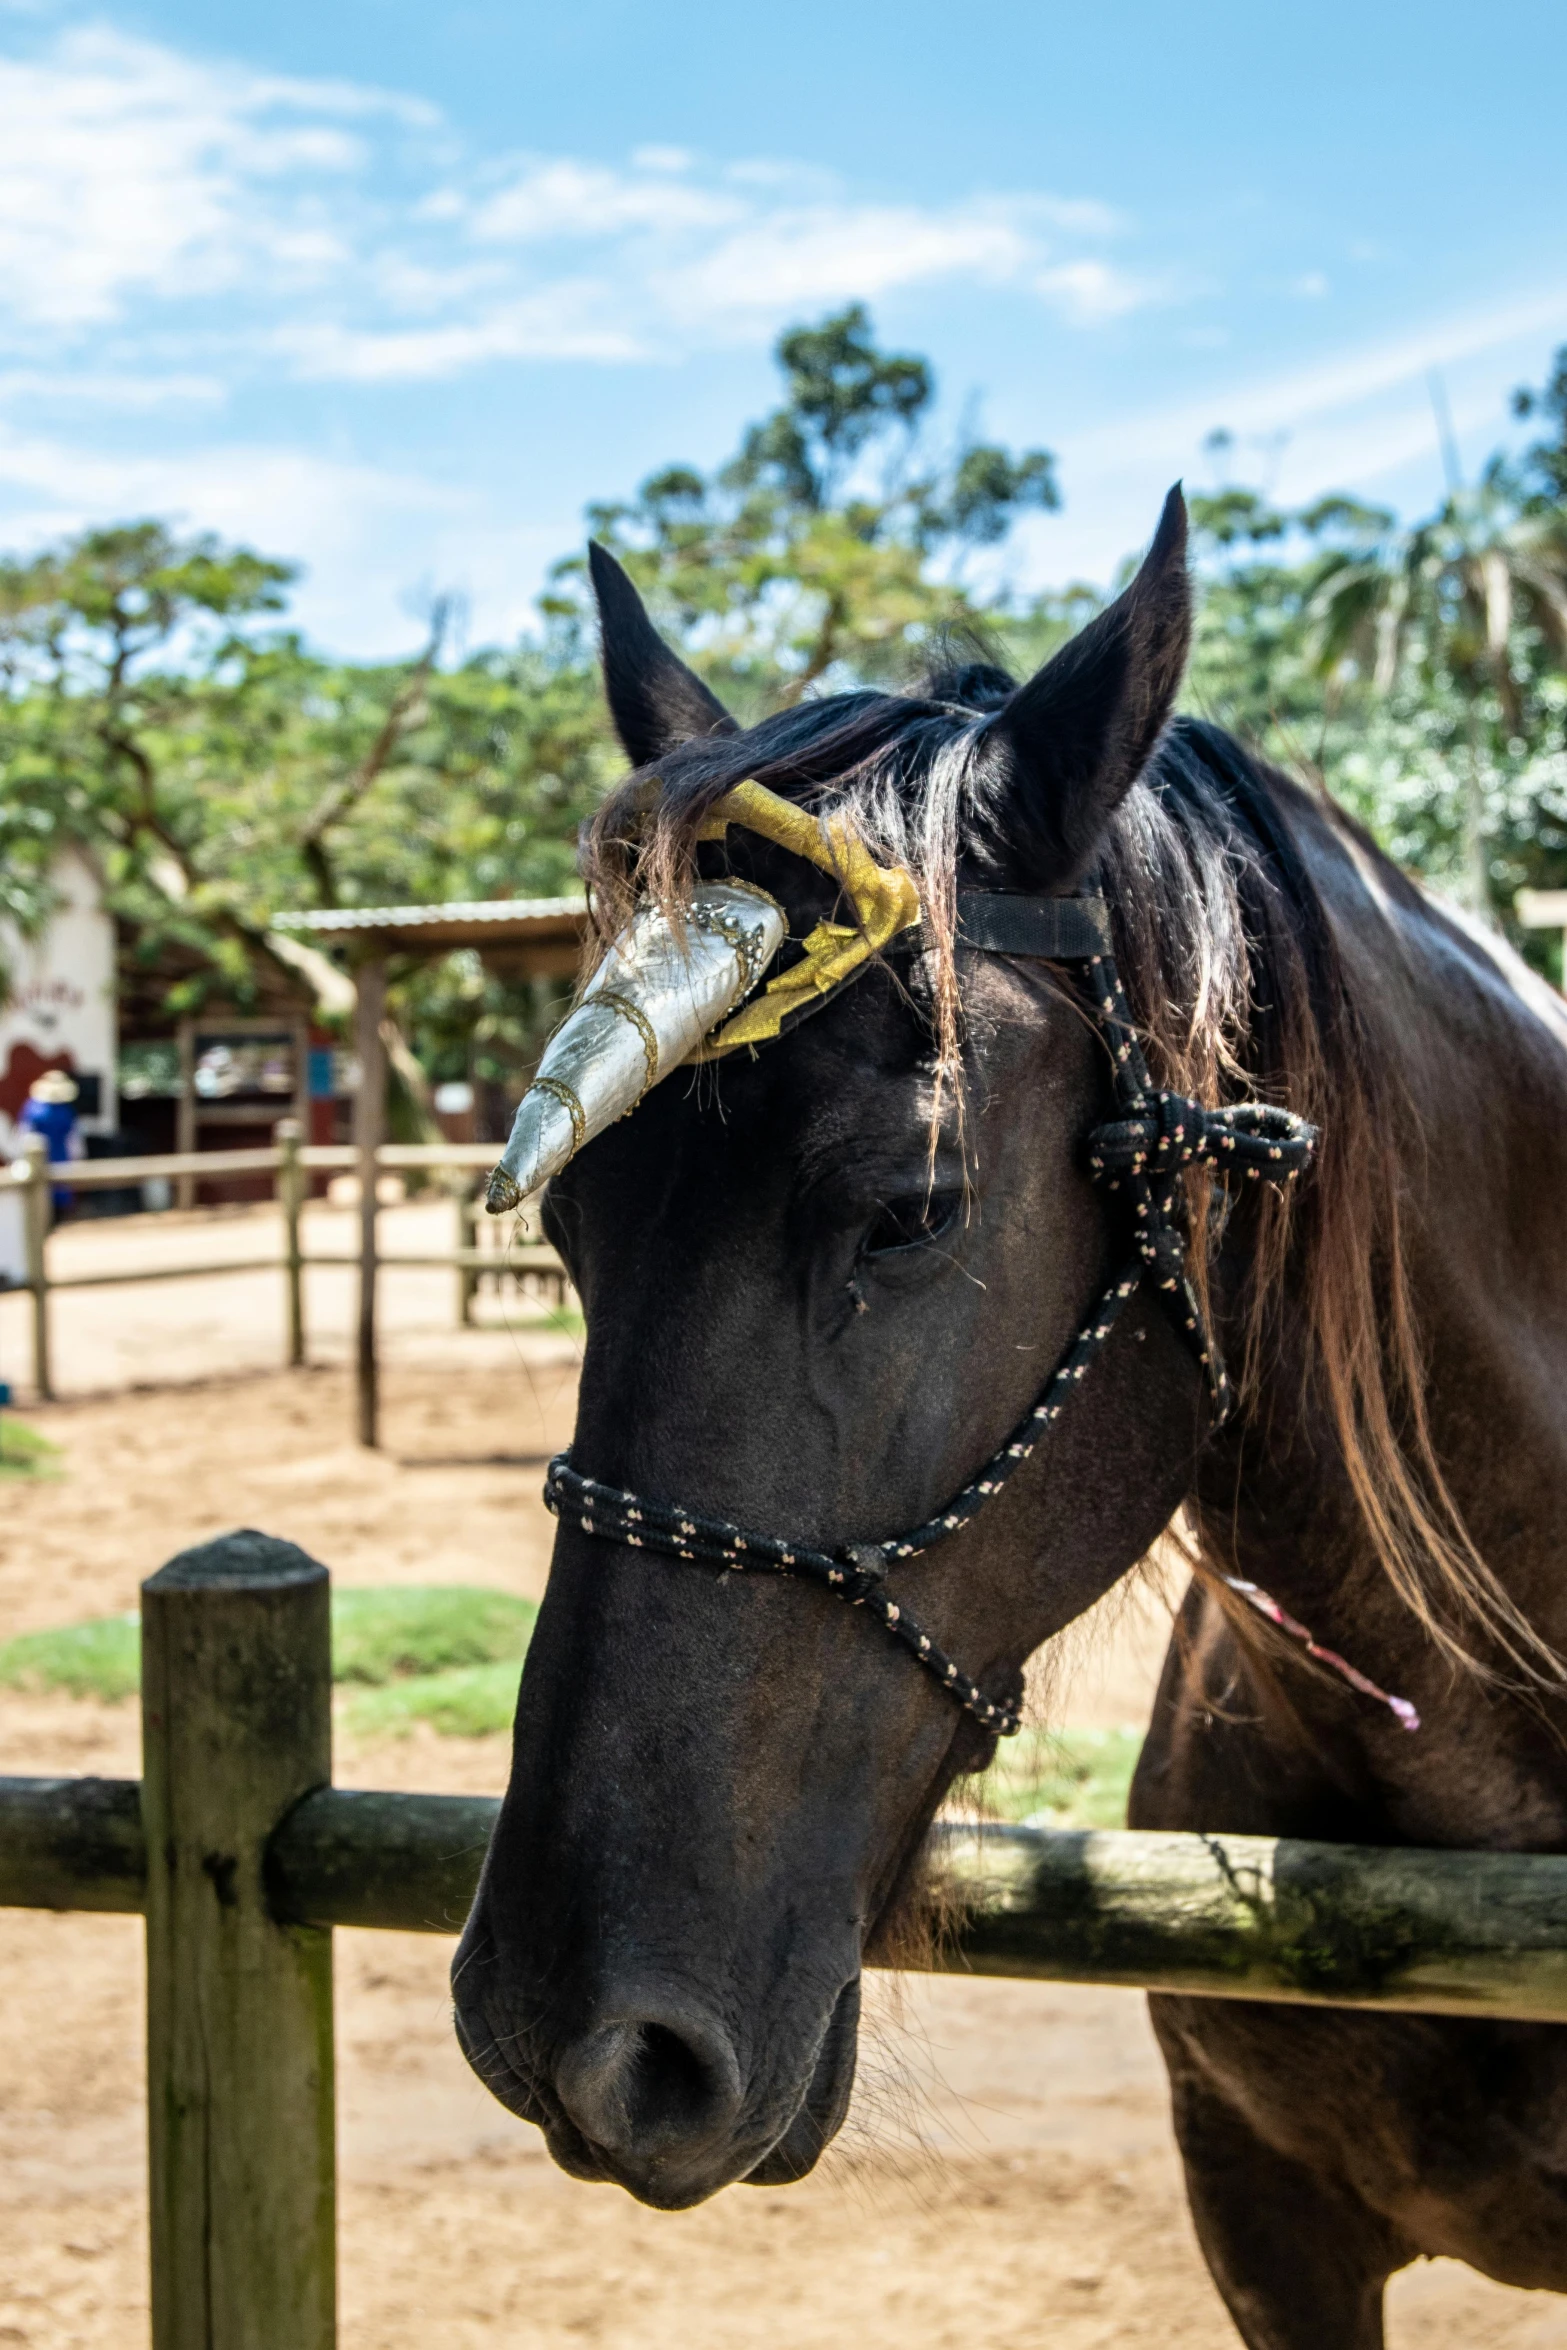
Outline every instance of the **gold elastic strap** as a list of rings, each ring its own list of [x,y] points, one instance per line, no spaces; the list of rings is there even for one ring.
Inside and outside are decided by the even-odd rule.
[[[703,1061],[777,1038],[790,1014],[812,1007],[850,980],[899,933],[920,921],[921,909],[916,883],[906,868],[880,868],[841,815],[821,819],[748,779],[713,805],[697,836],[703,840],[722,839],[733,822],[810,861],[837,882],[855,910],[855,926],[820,921],[803,942],[803,956],[716,1030],[693,1059]]]
[[[573,1130],[573,1152],[580,1151],[584,1146],[586,1138],[586,1116],[582,1103],[573,1089],[562,1080],[547,1075],[534,1077],[529,1090],[547,1092],[567,1111]]]
[[[587,1006],[601,1005],[626,1019],[636,1028],[643,1050],[646,1073],[643,1094],[657,1081],[659,1073],[659,1049],[656,1033],[643,1008],[628,995],[616,989],[601,988],[585,999]]]

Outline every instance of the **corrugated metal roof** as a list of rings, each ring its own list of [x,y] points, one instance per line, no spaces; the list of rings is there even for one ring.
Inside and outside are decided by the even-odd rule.
[[[568,926],[579,927],[587,912],[583,897],[494,901],[454,901],[418,906],[362,907],[285,911],[272,917],[272,927],[288,932],[309,931],[323,936],[380,931],[428,931],[473,925],[510,928],[521,939],[545,927],[566,935]]]

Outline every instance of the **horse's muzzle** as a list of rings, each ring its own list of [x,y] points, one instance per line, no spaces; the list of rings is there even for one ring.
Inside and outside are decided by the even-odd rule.
[[[859,2002],[858,1978],[843,1987],[796,2083],[747,2081],[731,2035],[707,2003],[672,1987],[624,1990],[601,2003],[585,2030],[547,2054],[535,2035],[506,2031],[478,1979],[486,1970],[468,1967],[457,1976],[458,2042],[481,2079],[509,2110],[541,2127],[554,2160],[576,2178],[614,2181],[655,2209],[687,2209],[738,2179],[773,2186],[806,2176],[843,2122],[853,2084]]]

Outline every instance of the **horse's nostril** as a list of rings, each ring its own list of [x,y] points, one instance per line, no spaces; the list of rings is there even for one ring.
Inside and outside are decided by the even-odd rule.
[[[704,2059],[678,2033],[659,2023],[644,2025],[632,2076],[632,2101],[639,2121],[701,2124],[714,2104],[715,2083]]]
[[[727,2131],[738,2113],[742,2096],[737,2059],[727,2036],[713,2020],[695,2015],[674,2016],[627,2018],[604,2026],[566,2050],[556,2065],[555,2087],[566,2113],[592,2144],[608,2154],[644,2159],[677,2149],[693,2150]]]

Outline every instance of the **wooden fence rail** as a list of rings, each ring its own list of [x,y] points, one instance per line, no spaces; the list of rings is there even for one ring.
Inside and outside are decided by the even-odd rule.
[[[454,1186],[458,1244],[450,1250],[388,1254],[379,1246],[375,1191],[381,1173],[413,1171],[473,1176],[494,1164],[494,1145],[374,1145],[369,1153],[352,1146],[302,1144],[295,1121],[279,1121],[277,1144],[264,1148],[167,1154],[49,1165],[41,1138],[30,1137],[22,1159],[0,1169],[0,1189],[22,1193],[26,1255],[25,1287],[31,1296],[34,1388],[39,1400],[53,1400],[50,1299],[55,1293],[260,1272],[282,1273],[285,1287],[288,1364],[301,1367],[308,1356],[303,1275],[312,1265],[357,1269],[360,1281],[356,1362],[356,1427],[363,1443],[378,1444],[377,1293],[380,1272],[400,1268],[449,1269],[455,1273],[457,1319],[470,1323],[477,1284],[485,1274],[530,1280],[562,1306],[568,1284],[555,1249],[536,1241],[481,1248],[467,1185]],[[49,1266],[50,1197],[53,1187],[84,1191],[127,1188],[147,1181],[271,1173],[283,1222],[283,1253],[57,1274]],[[309,1174],[354,1171],[361,1175],[360,1246],[351,1253],[305,1250],[302,1223]],[[366,1164],[373,1169],[366,1191]]]
[[[499,1805],[492,1799],[341,1790],[329,1785],[330,1637],[327,1572],[291,1544],[244,1532],[181,1555],[142,1586],[144,1781],[0,1779],[0,1905],[143,1913],[148,1953],[148,2110],[154,2350],[332,2350],[335,2337],[335,2147],[331,1931],[338,1925],[457,1933],[469,1905]],[[933,1961],[944,1968],[1242,1998],[1474,2017],[1567,2022],[1567,1856],[1342,1847],[1249,1836],[1061,1832],[955,1823],[937,1828],[934,1857],[952,1924]]]
[[[940,1969],[1309,2004],[1567,2023],[1567,1856],[1341,1846],[1241,1835],[1058,1830],[940,1822],[933,1834],[933,1868],[959,1921],[934,1960]],[[499,1799],[321,1788],[305,1796],[269,1836],[265,1872],[271,1911],[288,1923],[457,1934],[471,1902]],[[145,1903],[146,1852],[138,1781],[0,1778],[0,1906],[139,1912]]]
[[[1256,1836],[1061,1830],[943,1821],[933,1833],[933,1867],[961,1922],[937,1953],[938,1968],[1252,1999],[1567,2023],[1567,1856],[1338,1846]],[[309,1793],[270,1834],[266,1862],[268,1901],[277,1918],[298,1924],[458,1933],[499,1808],[498,1799],[323,1788]],[[0,1778],[0,1906],[139,1912],[145,1903],[146,1856],[138,1781]]]

